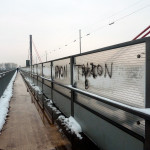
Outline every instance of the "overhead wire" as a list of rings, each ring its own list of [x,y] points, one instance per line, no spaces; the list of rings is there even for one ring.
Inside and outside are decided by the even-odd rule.
[[[150,7],[150,3],[149,5],[147,5],[132,12],[117,19],[110,23],[108,23],[100,27],[93,31],[88,33],[89,34],[91,35],[93,33],[108,26],[112,25],[121,20],[127,18],[127,17],[132,15],[138,12],[143,10],[144,9],[148,7]],[[85,36],[88,34],[84,35]]]
[[[115,22],[117,22],[123,19],[136,13],[148,7],[150,7],[150,3],[149,5],[147,5],[132,12],[131,13],[119,18],[114,21]]]
[[[119,11],[118,11],[107,17],[105,17],[99,20],[91,25],[90,26],[90,27],[99,23],[100,22],[101,23],[106,20],[111,18],[123,12],[124,12],[134,6],[135,6],[140,3],[144,1],[145,0],[142,1],[140,0],[126,7]],[[85,28],[81,28],[82,31],[84,29],[88,27],[83,27]]]
[[[130,16],[148,7],[150,7],[150,5],[147,5],[134,11],[130,13],[119,18],[114,21],[110,22],[112,23],[108,23],[104,25],[103,25],[92,31],[87,33],[81,37],[83,38],[87,36],[89,36],[95,32],[104,28],[108,26],[112,25],[121,20],[128,17],[129,16]],[[71,42],[68,44],[66,44],[67,46],[72,43],[78,41],[79,39],[78,38],[76,39],[72,42]],[[108,18],[112,18],[111,17],[116,15],[117,14],[119,13],[116,13],[112,15]],[[142,1],[139,1],[135,4],[137,4]],[[135,5],[132,5],[128,8],[132,8],[130,7]],[[123,11],[126,10],[125,8]],[[122,12],[121,10],[120,12]]]
[[[109,23],[107,23],[90,32],[88,32],[81,37],[82,38],[87,37],[85,36],[89,36],[97,31],[107,27],[115,24],[115,23],[120,21],[138,12],[143,10],[144,9],[148,7],[150,7],[150,3],[149,5],[147,5],[141,8],[137,9],[134,11],[128,14],[118,18],[113,21]],[[108,17],[101,20],[101,22],[102,22],[110,18],[112,18],[112,17],[117,15],[123,12],[136,5],[142,2],[140,1],[142,0],[138,1],[133,4],[132,4],[129,6],[123,9],[122,10],[115,13]],[[67,47],[73,43],[77,42],[79,39],[80,38],[75,38],[77,39],[72,40],[66,44],[65,44],[62,46],[56,49],[49,51],[50,52],[46,55],[49,55],[49,53],[51,54],[57,50],[62,50],[62,49]],[[45,55],[41,56],[44,57],[44,56]],[[82,29],[84,29],[83,27]]]

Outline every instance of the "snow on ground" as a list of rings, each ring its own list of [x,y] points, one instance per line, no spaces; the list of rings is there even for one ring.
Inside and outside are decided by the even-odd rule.
[[[9,104],[9,102],[13,94],[13,83],[15,79],[17,73],[15,71],[15,73],[12,78],[10,82],[5,90],[3,94],[0,98],[0,131],[1,131],[3,126],[5,123],[8,112]]]
[[[62,114],[61,113],[53,104],[52,100],[48,99],[45,100],[49,102],[47,104],[56,114],[60,115],[58,114]]]
[[[83,138],[80,133],[82,132],[82,129],[79,123],[71,116],[69,118],[65,118],[65,116],[61,115],[58,117],[58,120],[60,120],[62,125],[63,125],[67,128],[65,129],[72,131],[70,132],[76,134],[77,137],[81,140]]]
[[[65,126],[66,129],[72,131],[70,132],[76,134],[76,136],[80,139],[82,139],[82,136],[80,134],[82,131],[81,127],[77,121],[71,116],[69,118],[65,118],[65,116],[59,114],[61,114],[61,113],[53,104],[52,100],[48,99],[45,100],[49,103],[46,104],[57,114],[61,116],[58,117],[58,119],[61,123],[61,124]],[[61,132],[61,129],[60,130]]]
[[[30,80],[30,79],[26,77],[25,80],[29,83],[32,88],[40,94],[42,94],[41,89],[32,82],[32,80]]]

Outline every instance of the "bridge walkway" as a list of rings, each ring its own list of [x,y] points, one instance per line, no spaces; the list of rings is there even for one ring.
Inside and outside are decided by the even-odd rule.
[[[9,115],[7,121],[7,122],[4,126],[2,133],[0,135],[0,150],[54,150],[54,149],[58,150],[62,150],[66,149],[67,150],[71,149],[70,146],[71,148],[69,141],[58,132],[58,130],[55,125],[50,125],[42,113],[40,113],[40,109],[37,109],[34,104],[35,103],[32,103],[30,94],[28,93],[22,78],[20,74],[18,72],[14,85],[13,96],[10,103],[10,108]]]

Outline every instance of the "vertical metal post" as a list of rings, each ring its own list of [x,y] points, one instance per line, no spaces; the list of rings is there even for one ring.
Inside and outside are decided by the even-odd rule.
[[[28,36],[30,37],[30,76],[32,79],[32,35]]]
[[[38,80],[39,72],[38,74],[39,65],[37,63],[37,87],[38,85]]]
[[[51,60],[50,64],[51,72],[51,80],[53,81],[53,71],[52,73],[53,66],[53,62]],[[54,103],[53,98],[53,83],[52,81],[51,84],[51,98]]]
[[[79,31],[79,43],[80,53],[81,55],[81,37],[82,39],[81,34],[81,28]]]
[[[37,73],[37,87],[38,85],[38,65],[36,63]],[[37,92],[34,93],[36,93],[36,97],[38,97],[37,94]]]
[[[43,94],[43,86],[44,80],[42,77],[42,92]],[[43,78],[43,62],[42,64],[42,76]]]
[[[144,68],[146,68],[145,72],[146,70],[146,75],[145,86],[146,90],[145,88],[145,106],[146,108],[150,108],[150,91],[149,93],[150,89],[150,77],[149,79],[150,75],[150,68],[149,70],[150,66],[150,38],[146,40],[146,67]],[[144,150],[149,150],[150,148],[150,121],[146,120],[145,121],[145,137]]]
[[[43,76],[43,62],[42,65],[42,100],[43,110],[44,112],[44,101],[43,88],[44,81]]]
[[[32,66],[32,35],[30,35],[30,66]]]
[[[35,81],[34,76],[34,68],[35,66],[33,64],[32,69],[33,70],[32,73],[33,82],[34,84],[34,79]]]
[[[38,84],[38,65],[36,63],[36,76],[37,86]]]
[[[71,57],[70,60],[70,71],[71,75],[70,73],[71,81],[71,85],[74,86],[74,82],[72,81],[74,81],[73,74],[74,70],[73,72],[74,66],[74,57]],[[75,96],[75,92],[71,90],[71,116],[74,116],[74,102]]]
[[[54,104],[53,94],[53,90],[54,86],[53,88],[54,85],[52,81],[51,84],[51,99]],[[51,72],[51,79],[53,82],[53,69],[52,71],[53,67],[53,62],[51,60],[50,64]],[[54,121],[53,110],[51,116],[52,114],[52,124],[54,124]]]

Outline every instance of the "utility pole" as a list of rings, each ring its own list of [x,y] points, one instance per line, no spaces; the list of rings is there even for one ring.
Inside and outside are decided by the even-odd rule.
[[[82,39],[81,34],[81,28],[79,31],[79,43],[80,53],[81,55],[81,37]]]
[[[28,36],[30,37],[30,66],[32,66],[32,35]]]

